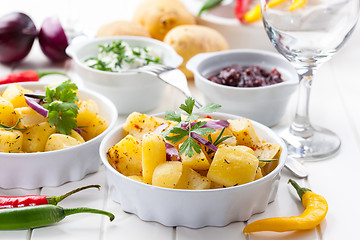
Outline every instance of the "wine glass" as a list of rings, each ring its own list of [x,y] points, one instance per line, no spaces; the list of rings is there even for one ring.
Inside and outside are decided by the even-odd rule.
[[[338,136],[330,130],[313,126],[309,120],[309,101],[310,93],[313,77],[317,70],[322,64],[330,59],[344,44],[351,34],[355,27],[358,20],[359,10],[359,0],[307,0],[305,4],[290,12],[289,7],[294,1],[286,1],[276,6],[272,6],[274,1],[268,0],[261,0],[261,6],[263,23],[268,36],[278,52],[282,54],[287,60],[291,62],[298,72],[299,78],[299,95],[295,118],[289,129],[284,132],[282,136],[288,146],[289,155],[297,158],[313,160],[319,160],[331,156],[339,150],[341,142]]]

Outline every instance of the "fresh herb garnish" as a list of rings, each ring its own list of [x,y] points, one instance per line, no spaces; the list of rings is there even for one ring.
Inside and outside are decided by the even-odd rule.
[[[5,130],[26,130],[26,128],[17,128],[18,125],[21,119],[20,118],[16,121],[18,122],[12,127],[5,125],[0,123],[0,127]]]
[[[278,159],[257,159],[261,162],[269,162],[278,161]]]
[[[48,116],[48,120],[51,126],[56,126],[56,130],[63,134],[70,135],[72,129],[76,129],[77,127],[76,117],[78,113],[79,108],[75,102],[79,100],[76,94],[77,86],[69,80],[68,80],[54,88],[47,87],[45,101],[47,102],[42,106],[49,111]]]
[[[225,126],[221,131],[220,133],[214,142],[212,142],[211,135],[208,136],[209,141],[215,145],[216,146],[220,144],[222,142],[234,136],[228,136],[222,137],[223,134],[225,130]]]
[[[198,109],[194,109],[195,100],[190,97],[185,100],[185,104],[181,104],[180,108],[188,114],[185,120],[182,120],[180,111],[175,111],[171,110],[166,112],[165,119],[176,122],[178,122],[178,124],[172,128],[162,133],[166,140],[170,141],[175,144],[185,139],[179,150],[180,155],[181,154],[185,153],[186,156],[191,157],[196,153],[200,153],[201,149],[200,145],[194,139],[192,136],[194,134],[202,135],[206,135],[215,131],[215,129],[208,127],[204,127],[207,121],[197,121],[200,113],[210,113],[214,112],[222,106],[212,103],[210,103]]]
[[[89,67],[102,71],[117,72],[123,69],[132,68],[147,65],[151,63],[161,63],[160,58],[156,56],[158,54],[151,54],[147,48],[142,46],[132,48],[130,45],[120,39],[119,41],[114,41],[114,42],[98,46],[99,50],[98,56],[86,59],[85,61]],[[127,66],[127,64],[131,66]]]

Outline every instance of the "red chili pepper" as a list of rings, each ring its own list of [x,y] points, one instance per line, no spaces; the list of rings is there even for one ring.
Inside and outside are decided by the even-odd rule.
[[[16,72],[12,73],[6,76],[0,77],[0,84],[6,84],[20,82],[33,82],[37,81],[42,77],[46,75],[54,74],[65,75],[64,73],[56,72],[37,72],[33,70],[26,70],[28,71]]]
[[[236,0],[235,5],[234,11],[235,15],[235,17],[243,23],[247,21],[244,20],[244,17],[249,8],[251,0]]]
[[[0,209],[10,208],[14,208],[28,206],[41,205],[48,204],[57,205],[57,203],[61,201],[67,197],[73,194],[88,188],[96,188],[100,189],[100,185],[90,185],[82,187],[81,187],[71,191],[63,195],[59,196],[52,196],[38,195],[16,196],[0,196]]]

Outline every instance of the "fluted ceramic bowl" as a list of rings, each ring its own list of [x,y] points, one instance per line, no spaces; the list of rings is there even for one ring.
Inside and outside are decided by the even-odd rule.
[[[32,189],[47,186],[58,186],[67,182],[80,180],[90,173],[98,171],[101,163],[99,153],[100,142],[104,137],[115,125],[118,116],[116,108],[110,100],[103,96],[90,90],[78,89],[78,98],[84,100],[90,99],[94,100],[99,106],[99,114],[107,121],[108,127],[104,132],[92,139],[84,143],[64,149],[46,152],[28,153],[6,153],[0,152],[0,188],[17,188]],[[45,90],[46,83],[22,83],[21,86],[33,90]],[[0,85],[0,93],[6,89],[7,85]]]
[[[109,149],[124,137],[123,129],[121,125],[115,129],[105,137],[100,146],[100,154],[102,161],[105,166],[108,183],[112,200],[119,203],[121,208],[126,212],[133,213],[137,215],[141,220],[158,222],[166,226],[184,226],[192,228],[199,228],[207,226],[224,226],[232,222],[239,221],[246,221],[254,214],[259,213],[264,211],[269,203],[273,201],[276,195],[280,178],[280,172],[284,165],[286,160],[287,152],[286,147],[282,139],[277,136],[271,129],[259,123],[251,121],[260,139],[270,142],[275,142],[281,144],[282,150],[278,164],[274,170],[264,177],[258,180],[242,185],[227,188],[203,190],[187,190],[163,188],[142,183],[131,179],[121,174],[110,165],[106,154]],[[215,119],[232,119],[241,118],[238,116],[218,113],[210,115]]]

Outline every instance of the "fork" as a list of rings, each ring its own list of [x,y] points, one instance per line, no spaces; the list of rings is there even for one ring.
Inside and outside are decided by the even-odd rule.
[[[169,66],[159,64],[155,64],[153,65],[146,65],[142,67],[135,69],[136,72],[141,73],[139,72],[144,73],[152,75],[158,78],[164,82],[176,88],[182,92],[186,97],[191,97],[191,93],[188,86],[186,77],[185,77],[184,73],[179,70],[179,69]],[[202,107],[202,103],[201,105],[197,100],[193,98],[195,102],[195,106],[198,108]]]

